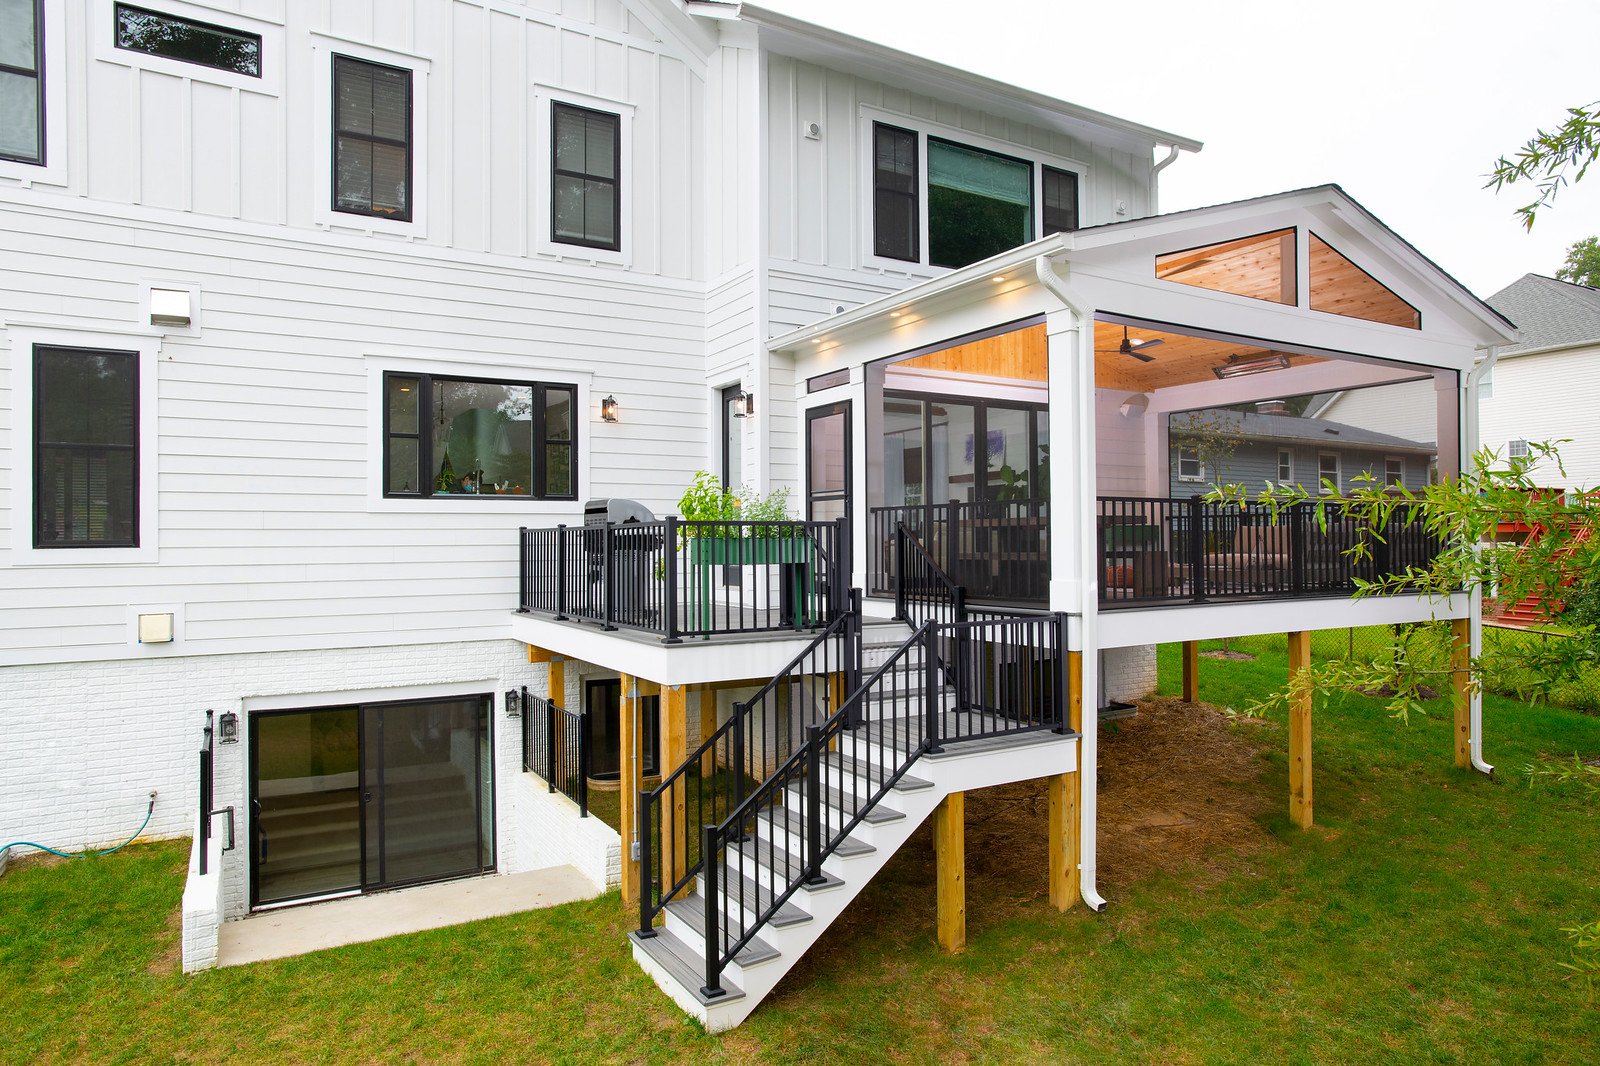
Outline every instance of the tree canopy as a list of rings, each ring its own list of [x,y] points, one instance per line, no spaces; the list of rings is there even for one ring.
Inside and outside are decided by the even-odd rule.
[[[1600,237],[1590,236],[1574,243],[1568,248],[1566,258],[1563,264],[1556,272],[1555,277],[1559,280],[1592,287],[1600,287]]]

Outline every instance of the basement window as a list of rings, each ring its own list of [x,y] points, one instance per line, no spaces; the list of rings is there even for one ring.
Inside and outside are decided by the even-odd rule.
[[[262,38],[257,35],[118,2],[115,6],[115,47],[256,78],[261,78]]]

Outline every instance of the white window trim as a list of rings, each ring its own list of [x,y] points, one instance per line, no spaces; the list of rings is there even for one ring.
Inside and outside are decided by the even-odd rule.
[[[1403,486],[1406,470],[1405,457],[1397,456],[1384,456],[1384,487]],[[1389,467],[1391,463],[1398,464],[1398,480],[1389,482]]]
[[[161,349],[161,336],[152,332],[103,331],[83,328],[9,323],[0,331],[9,345],[11,363],[12,447],[13,464],[11,566],[66,567],[131,565],[151,565],[158,562],[159,517],[157,368]],[[35,346],[83,348],[138,352],[138,548],[34,548],[34,511],[33,413],[34,409],[33,351]]]
[[[1322,486],[1322,482],[1327,475],[1324,473],[1322,459],[1331,457],[1334,461],[1334,476],[1330,479],[1333,483],[1335,491],[1342,491],[1342,459],[1338,452],[1318,452],[1318,489],[1320,493],[1327,494],[1328,490]]]
[[[148,70],[194,82],[207,83],[272,97],[281,96],[286,63],[283,24],[278,21],[242,15],[231,9],[187,0],[124,0],[129,3],[155,12],[257,35],[261,38],[261,74],[258,78],[173,59],[115,47],[115,6],[118,0],[92,0],[89,13],[94,60],[140,70]]]
[[[1291,485],[1295,483],[1294,470],[1294,454],[1291,448],[1278,448],[1277,453],[1277,480],[1280,485]],[[1284,468],[1284,459],[1286,455],[1288,459],[1288,473],[1285,477]]]
[[[1528,457],[1531,453],[1527,440],[1522,438],[1508,439],[1507,446],[1507,460]],[[1522,446],[1519,451],[1518,445]]]
[[[947,125],[867,105],[858,106],[858,149],[861,165],[858,180],[859,216],[863,221],[859,242],[862,268],[903,273],[908,271],[945,273],[953,268],[930,265],[927,146],[930,136],[1032,163],[1032,186],[1034,239],[1038,239],[1043,229],[1043,165],[1078,175],[1080,224],[1090,165],[1081,161],[1040,152],[1029,147],[1006,142]],[[873,123],[881,123],[918,133],[918,191],[919,260],[914,262],[875,255],[874,170]]]
[[[513,513],[531,516],[571,516],[590,496],[590,463],[596,428],[603,424],[594,394],[592,373],[545,361],[518,361],[515,365],[453,360],[446,358],[395,353],[369,353],[364,356],[367,376],[367,475],[366,510],[370,513],[419,513],[470,517],[476,513],[502,514]],[[385,454],[383,378],[389,372],[509,380],[525,380],[575,386],[577,390],[576,412],[590,412],[587,421],[578,416],[574,425],[578,455],[575,500],[477,498],[463,506],[434,498],[401,499],[384,497],[384,458]]]
[[[532,89],[530,103],[533,113],[533,143],[528,153],[534,171],[531,206],[535,250],[537,254],[563,260],[631,267],[633,262],[634,152],[633,124],[638,106],[629,102],[570,91],[537,82]],[[614,251],[555,241],[553,231],[553,106],[558,103],[619,115],[620,158],[618,180],[620,202],[619,235],[620,250]]]
[[[1206,481],[1206,467],[1204,462],[1200,460],[1198,449],[1191,446],[1175,445],[1175,469],[1176,477],[1179,482],[1192,483],[1201,483]],[[1198,473],[1194,475],[1187,476],[1182,473],[1185,452],[1193,454]]]
[[[313,160],[310,174],[313,223],[322,228],[399,236],[418,241],[427,238],[428,190],[429,77],[432,62],[426,57],[384,48],[314,31],[308,34],[312,58],[314,123],[312,129]],[[409,70],[412,74],[411,179],[409,190],[411,221],[401,221],[333,210],[333,55]]]
[[[44,65],[41,74],[45,111],[44,148],[45,161],[43,165],[0,159],[0,178],[13,179],[26,187],[37,184],[65,187],[69,184],[68,106],[67,82],[70,76],[65,39],[68,31],[64,0],[45,0],[43,5]]]

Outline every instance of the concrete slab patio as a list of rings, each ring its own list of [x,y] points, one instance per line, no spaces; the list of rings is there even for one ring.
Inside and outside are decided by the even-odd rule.
[[[571,865],[511,875],[484,876],[258,913],[240,921],[224,923],[220,930],[218,966],[225,967],[299,955],[329,948],[554,906],[596,896],[594,884]]]

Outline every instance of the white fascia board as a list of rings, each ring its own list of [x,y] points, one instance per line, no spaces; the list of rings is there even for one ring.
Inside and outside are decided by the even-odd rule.
[[[1140,149],[1162,144],[1195,153],[1204,149],[1202,141],[1127,120],[820,26],[751,4],[740,4],[738,19],[758,25],[765,49],[880,81],[894,83],[938,98],[979,102],[986,111],[1048,128],[1066,126],[1071,133],[1104,142],[1108,137]]]
[[[1101,649],[1218,638],[1262,635],[1314,629],[1339,629],[1361,626],[1408,623],[1470,617],[1471,601],[1465,593],[1438,599],[1423,596],[1302,598],[1268,602],[1191,604],[1167,607],[1100,610],[1096,646]]]
[[[510,623],[510,636],[519,642],[579,661],[670,686],[760,679],[756,683],[775,676],[810,644],[815,634],[806,633],[793,637],[763,637],[747,640],[726,639],[709,640],[685,639],[681,644],[669,645],[650,635],[607,633],[594,623],[558,622],[543,616],[513,613]]]

